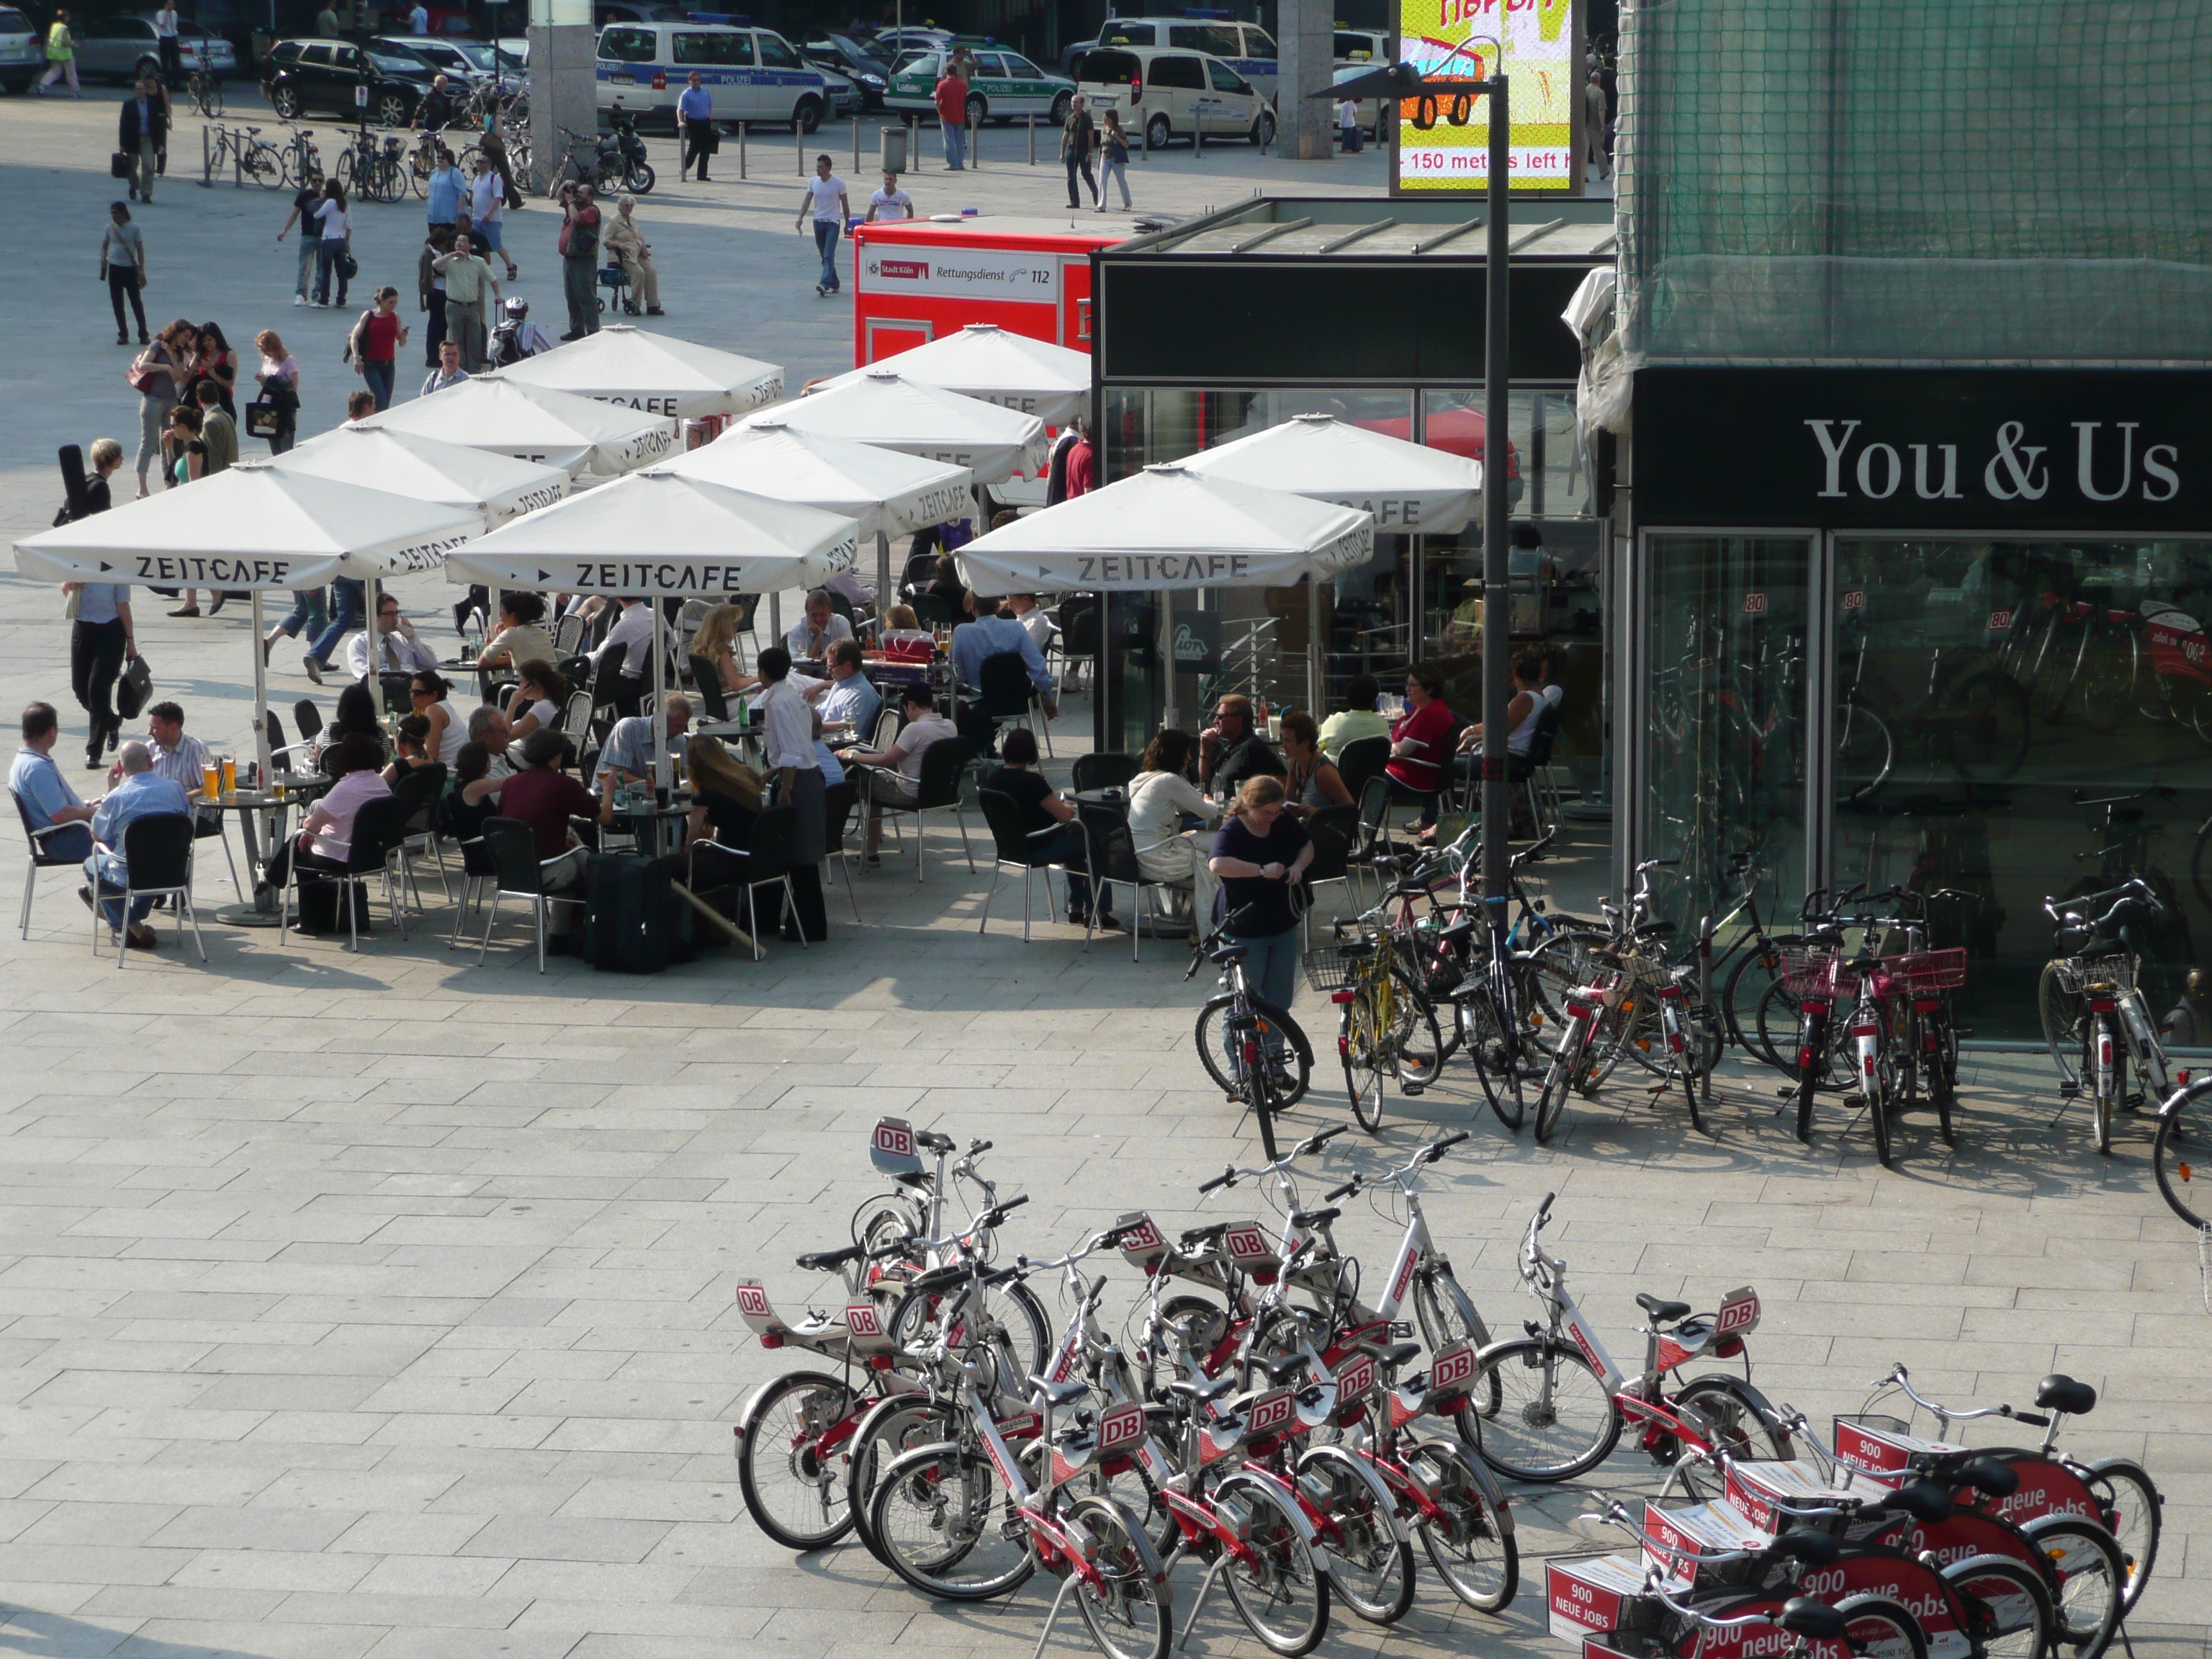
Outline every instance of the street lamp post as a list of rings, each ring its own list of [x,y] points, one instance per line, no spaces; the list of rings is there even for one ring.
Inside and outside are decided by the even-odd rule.
[[[1480,876],[1492,927],[1501,933],[1507,925],[1510,890],[1507,712],[1510,698],[1509,420],[1510,99],[1506,76],[1495,72],[1478,89],[1490,99],[1486,278],[1483,499],[1483,566],[1481,811]]]

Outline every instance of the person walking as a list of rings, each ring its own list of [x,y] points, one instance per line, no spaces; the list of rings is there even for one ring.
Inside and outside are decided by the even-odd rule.
[[[134,223],[125,202],[111,203],[111,222],[104,234],[100,257],[100,277],[107,285],[116,324],[118,345],[129,343],[125,309],[126,296],[136,320],[137,342],[143,345],[150,343],[142,296],[147,276],[145,244],[142,228]]]
[[[821,261],[820,273],[816,289],[818,297],[838,293],[842,284],[837,267],[837,244],[851,216],[846,182],[834,174],[832,157],[824,154],[817,155],[815,176],[809,182],[795,228],[804,232],[811,208],[814,236]]]
[[[418,104],[413,125],[417,130],[435,137],[456,124],[459,106],[448,76],[440,73],[434,76],[430,88]]]
[[[569,314],[570,330],[561,337],[571,342],[599,331],[596,278],[601,220],[590,185],[579,182],[562,187],[563,223],[556,242],[562,262],[564,296]]]
[[[409,330],[398,316],[398,290],[388,283],[377,290],[373,307],[361,314],[349,339],[346,356],[373,394],[375,411],[381,412],[391,405],[395,386],[397,351],[408,340]]]
[[[70,647],[71,688],[76,701],[91,718],[86,763],[88,769],[100,766],[105,753],[116,746],[122,720],[114,703],[114,689],[126,661],[137,658],[130,586],[107,583],[68,583],[64,587],[74,606]]]
[[[441,143],[436,149],[436,164],[425,182],[427,220],[432,231],[442,228],[451,231],[456,225],[462,203],[468,194],[468,185],[449,149]]]
[[[1103,112],[1103,125],[1098,135],[1100,162],[1095,211],[1106,211],[1105,195],[1109,184],[1118,185],[1122,211],[1129,211],[1132,206],[1127,170],[1129,156],[1128,138],[1115,111],[1109,108]]]
[[[896,222],[912,219],[915,216],[913,198],[902,186],[899,173],[885,171],[882,186],[872,193],[865,222]]]
[[[418,392],[418,397],[425,397],[468,380],[471,377],[462,367],[460,345],[457,340],[449,337],[440,345],[440,365],[427,376]]]
[[[264,330],[256,336],[254,344],[261,355],[261,365],[254,376],[264,398],[276,406],[279,415],[278,430],[268,439],[271,455],[286,453],[295,442],[298,410],[301,404],[300,368],[297,358],[289,352],[275,331]]]
[[[507,281],[514,282],[519,276],[518,268],[503,247],[503,224],[507,205],[506,187],[490,156],[480,151],[476,159],[476,176],[470,181],[469,209],[476,246],[486,258],[495,252],[505,264]]]
[[[1097,130],[1082,94],[1072,96],[1061,137],[1060,156],[1065,164],[1070,210],[1076,210],[1081,207],[1078,175],[1091,190],[1094,209],[1100,204],[1098,181],[1093,177],[1092,152],[1097,143]]]
[[[324,185],[323,198],[315,210],[319,229],[314,303],[318,307],[331,305],[342,307],[346,303],[352,222],[343,184],[332,178]]]
[[[964,161],[969,83],[960,72],[962,59],[957,55],[948,60],[944,73],[936,83],[932,96],[940,119],[947,170],[963,171]]]
[[[431,230],[418,256],[418,302],[427,316],[425,352],[426,367],[436,367],[440,346],[447,336],[446,312],[447,295],[443,276],[435,270],[435,260],[452,249],[452,233],[441,229]]]
[[[626,192],[617,198],[616,216],[607,226],[605,242],[628,274],[633,292],[642,303],[647,315],[664,315],[658,284],[658,270],[651,258],[651,245],[645,240],[635,221],[635,197]]]
[[[677,117],[681,143],[679,181],[696,163],[699,182],[709,182],[708,169],[710,156],[714,153],[716,137],[712,120],[712,94],[704,88],[700,72],[694,70],[688,74],[686,88],[678,99]]]
[[[49,67],[37,86],[41,97],[58,81],[66,81],[70,98],[82,97],[75,62],[75,46],[66,9],[57,6],[44,50]]]
[[[472,236],[465,231],[455,235],[453,251],[434,261],[434,268],[445,278],[447,285],[446,318],[448,342],[459,344],[461,368],[471,373],[483,367],[487,331],[486,298],[499,299],[499,286],[488,262],[473,252]]]
[[[319,173],[309,173],[294,195],[290,212],[276,236],[279,246],[296,223],[300,230],[295,283],[295,307],[308,305],[311,284],[317,264],[320,228],[315,210],[320,202],[323,180]]]
[[[427,36],[429,32],[429,15],[421,0],[417,0],[408,14],[410,33],[416,36]]]
[[[477,141],[479,153],[490,162],[502,185],[507,206],[519,208],[523,199],[514,179],[500,112],[495,102],[488,106],[484,120],[484,128]],[[516,274],[510,261],[509,276],[511,281]]]
[[[165,85],[174,86],[183,81],[180,44],[180,17],[173,0],[167,1],[154,15],[161,77]]]
[[[334,4],[329,0],[317,12],[315,26],[316,33],[325,39],[336,38],[341,34],[341,22]]]
[[[153,463],[160,454],[169,410],[175,405],[183,381],[183,373],[197,339],[197,330],[181,318],[166,327],[137,358],[131,372],[131,383],[141,394],[140,422],[141,441],[136,460],[138,498],[144,498],[149,493],[148,477]]]
[[[1601,70],[1592,70],[1583,89],[1587,154],[1587,161],[1596,168],[1596,178],[1601,181],[1611,179],[1613,168],[1607,144],[1607,97]]]
[[[204,473],[210,475],[226,470],[238,460],[240,454],[239,435],[234,420],[222,407],[216,382],[205,378],[197,384],[196,400],[201,420],[200,437],[206,449]],[[218,590],[216,608],[219,609],[223,594]]]
[[[136,82],[133,96],[124,100],[118,111],[117,149],[130,161],[130,197],[151,204],[160,154],[167,148],[167,110],[153,76],[142,74]]]

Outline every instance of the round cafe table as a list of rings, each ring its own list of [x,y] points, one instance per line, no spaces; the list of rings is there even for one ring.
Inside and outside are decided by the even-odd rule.
[[[196,809],[207,807],[238,814],[247,862],[257,878],[262,878],[289,832],[289,817],[295,805],[305,809],[328,789],[333,781],[319,774],[280,775],[285,792],[281,798],[268,792],[240,789],[210,800],[202,793],[191,798]],[[267,883],[258,879],[253,898],[226,906],[211,912],[211,919],[222,924],[251,928],[272,928],[279,926],[282,894],[267,889]],[[260,831],[268,831],[267,853],[264,854]]]

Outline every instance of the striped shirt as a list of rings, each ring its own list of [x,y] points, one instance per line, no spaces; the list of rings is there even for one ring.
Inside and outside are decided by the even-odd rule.
[[[154,758],[154,774],[180,784],[188,796],[198,797],[204,787],[204,769],[216,763],[206,745],[188,733],[181,733],[174,748],[167,748],[149,740],[149,746]],[[219,810],[210,806],[197,805],[198,817],[204,821],[219,817]]]

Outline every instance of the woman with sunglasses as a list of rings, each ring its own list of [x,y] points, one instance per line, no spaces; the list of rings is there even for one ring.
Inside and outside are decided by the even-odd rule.
[[[451,684],[434,671],[418,670],[411,676],[410,693],[412,713],[424,716],[429,723],[424,745],[426,753],[451,768],[467,738],[465,723],[449,698]]]

